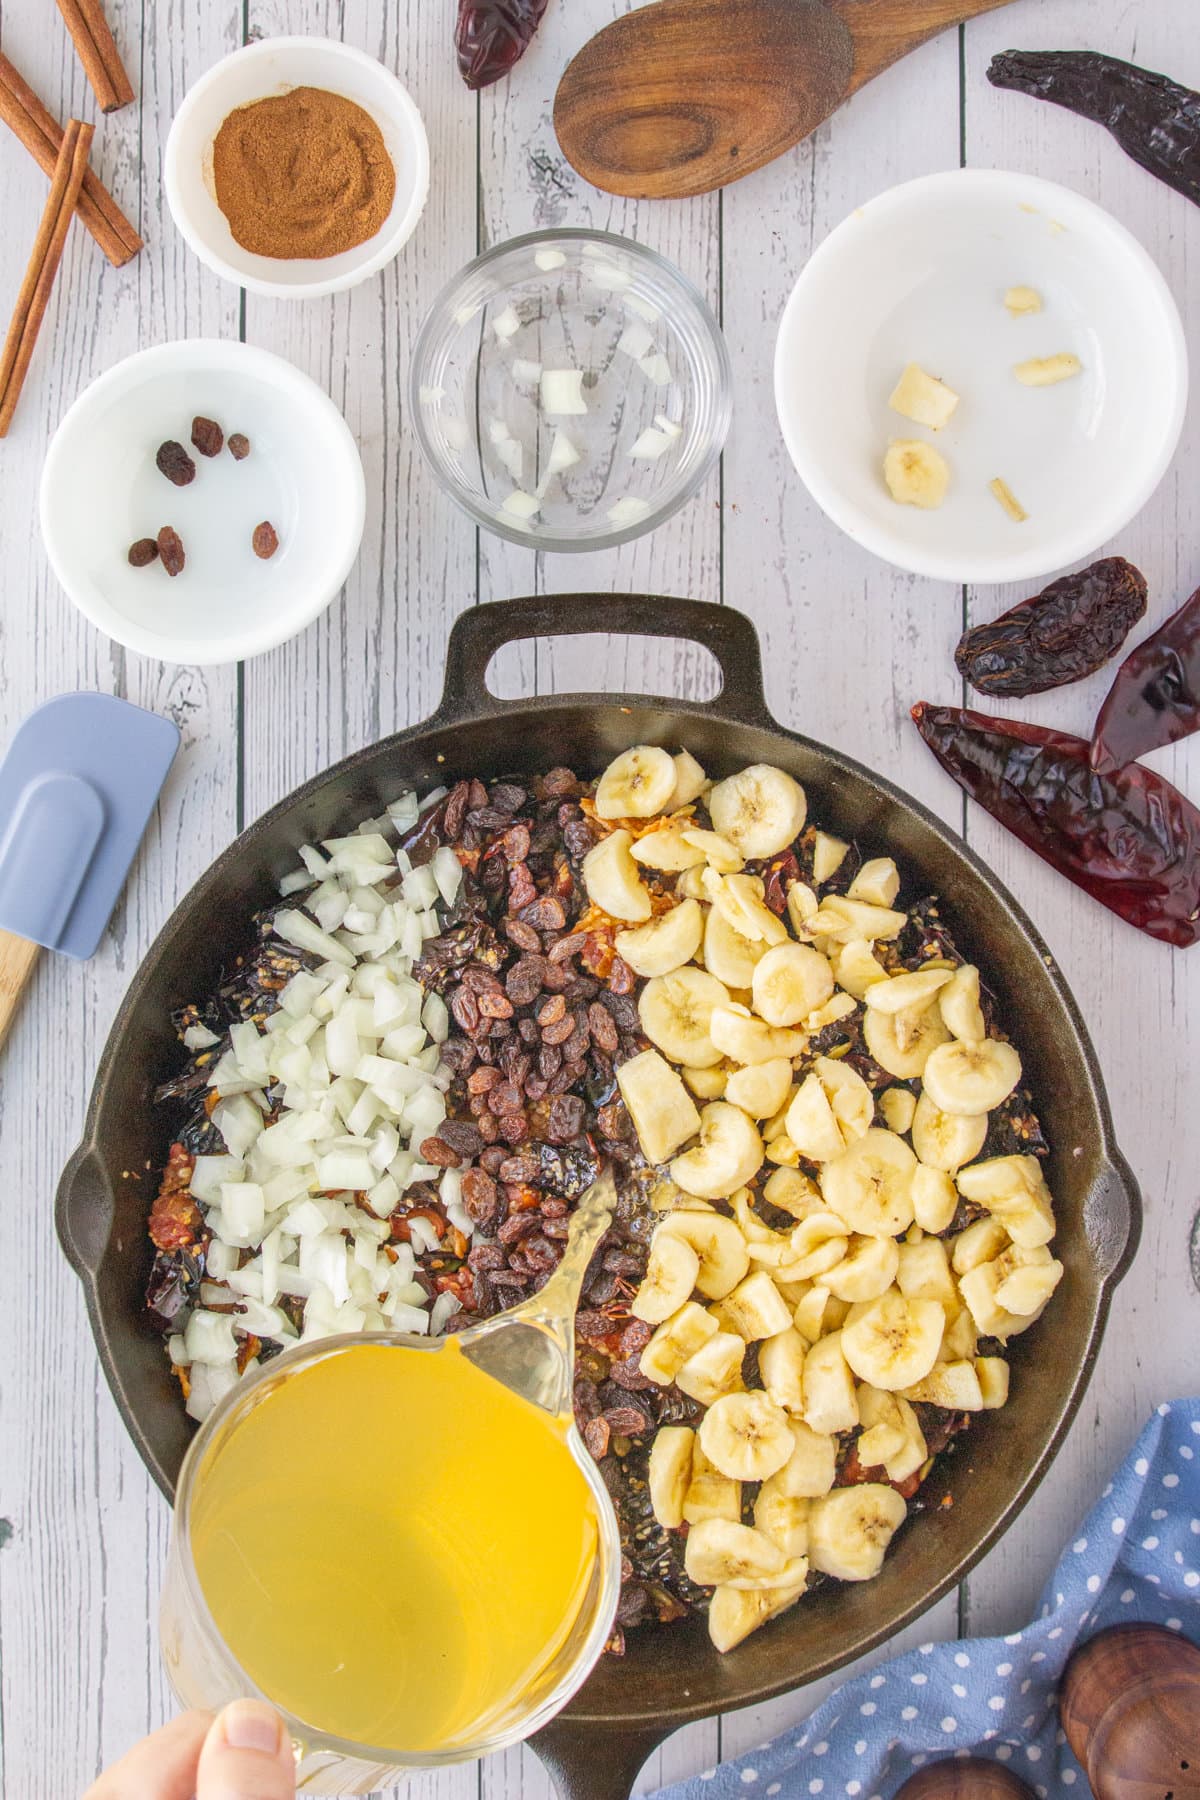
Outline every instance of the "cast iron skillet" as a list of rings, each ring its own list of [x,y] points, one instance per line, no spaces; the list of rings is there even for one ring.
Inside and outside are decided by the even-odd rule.
[[[880,1578],[861,1586],[828,1585],[724,1658],[711,1649],[702,1620],[632,1632],[624,1660],[603,1660],[575,1700],[533,1743],[569,1800],[623,1800],[650,1750],[684,1722],[767,1699],[828,1673],[883,1641],[957,1584],[1014,1519],[1047,1469],[1077,1410],[1095,1358],[1112,1291],[1132,1259],[1140,1229],[1140,1196],[1117,1147],[1096,1061],[1077,1007],[1043,942],[1006,890],[937,818],[857,763],[779,727],[765,708],[758,641],[749,620],[728,608],[666,598],[578,595],[481,605],[460,617],[450,635],[443,700],[431,720],[350,757],[269,811],[230,846],[182,902],[151,947],[119,1011],[101,1061],[83,1137],[59,1184],[56,1221],[64,1250],[80,1276],[102,1365],[133,1441],[158,1485],[170,1497],[190,1431],[158,1337],[143,1318],[142,1293],[151,1257],[144,1223],[167,1143],[150,1091],[178,1062],[171,1010],[210,991],[246,938],[250,913],[274,897],[274,882],[297,864],[296,848],[380,811],[399,789],[564,764],[590,774],[635,741],[689,748],[717,776],[754,761],[778,762],[808,789],[811,815],[834,831],[896,858],[909,883],[939,894],[961,950],[978,962],[1013,1025],[1053,1152],[1048,1174],[1061,1228],[1055,1247],[1067,1269],[1045,1326],[1013,1342],[1013,1399],[1003,1411],[983,1414],[955,1453],[942,1459],[922,1492],[925,1510],[896,1540]],[[598,631],[677,637],[702,643],[719,662],[725,686],[716,702],[699,704],[649,697],[578,695],[506,703],[488,694],[484,676],[494,652],[513,639]]]

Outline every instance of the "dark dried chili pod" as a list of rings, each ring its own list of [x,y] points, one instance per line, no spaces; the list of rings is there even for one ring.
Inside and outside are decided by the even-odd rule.
[[[1152,750],[1174,742],[1200,729],[1200,589],[1156,631],[1136,647],[1123,663],[1102,706],[1092,735],[1091,762],[1094,769],[1106,773],[1128,764]]]
[[[1090,768],[1087,741],[1023,722],[987,716],[966,709],[918,704],[911,711],[918,730],[943,767],[967,794],[1049,864],[1120,917],[1150,936],[1183,948],[1200,939],[1200,812],[1170,783],[1137,763],[1106,776]]]
[[[544,15],[549,0],[459,0],[455,42],[460,72],[469,89],[479,89],[492,83],[509,73],[527,49]]]
[[[1147,584],[1141,572],[1122,557],[1101,559],[1083,570],[1052,583],[1044,591],[993,620],[964,633],[955,651],[955,666],[973,688],[982,693],[1022,698],[1089,677],[1114,655],[1146,608]]]
[[[1105,126],[1124,150],[1139,165],[1200,206],[1200,95],[1164,76],[1096,52],[1034,52],[1008,51],[994,57],[987,71],[990,84],[1045,99]]]

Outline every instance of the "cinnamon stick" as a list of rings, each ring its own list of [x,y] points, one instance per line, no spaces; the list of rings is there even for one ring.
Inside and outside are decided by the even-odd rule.
[[[58,5],[101,110],[107,114],[133,101],[134,92],[99,0],[58,0]]]
[[[9,126],[48,176],[52,177],[63,136],[60,126],[6,56],[0,51],[0,120]],[[112,264],[120,268],[143,248],[143,240],[91,168],[87,169],[79,199],[80,218]]]
[[[53,288],[70,224],[76,210],[95,127],[71,118],[66,127],[55,166],[50,191],[0,359],[0,438],[7,434],[28,369]]]

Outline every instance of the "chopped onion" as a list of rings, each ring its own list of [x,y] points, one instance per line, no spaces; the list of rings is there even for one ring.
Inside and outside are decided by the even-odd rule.
[[[422,384],[419,389],[419,399],[422,405],[429,406],[436,405],[445,395],[445,387],[434,385]]]
[[[352,967],[355,959],[352,952],[325,932],[305,914],[299,911],[282,911],[276,914],[272,927],[276,935],[296,948],[310,952],[346,967]]]
[[[549,272],[557,269],[565,265],[567,259],[564,253],[550,248],[543,248],[536,251],[534,259],[537,267],[544,272]]]
[[[252,1148],[263,1128],[262,1114],[246,1093],[219,1100],[212,1113],[212,1122],[232,1155],[243,1156]]]
[[[194,1052],[212,1047],[220,1041],[217,1035],[200,1023],[187,1028],[183,1035],[183,1043],[187,1049]],[[305,874],[305,885],[309,878]]]
[[[661,317],[661,311],[654,303],[634,293],[627,293],[624,297],[623,303],[625,307],[633,311],[650,323],[656,323]]]
[[[456,1295],[444,1291],[436,1298],[430,1311],[428,1330],[431,1336],[441,1335],[448,1321],[462,1310],[462,1304]]]
[[[649,503],[639,497],[628,496],[619,500],[612,506],[607,509],[607,517],[616,525],[620,527],[636,523],[645,518],[651,510]]]
[[[184,1337],[188,1360],[191,1364],[218,1365],[236,1357],[237,1347],[234,1338],[232,1315],[216,1313],[203,1308],[196,1308],[189,1318]]]
[[[616,349],[639,361],[653,349],[654,339],[652,334],[645,324],[640,321],[633,321],[626,327],[617,343]]]
[[[682,424],[672,420],[663,413],[657,413],[654,418],[654,425],[669,437],[675,439],[681,436],[683,429]]]
[[[647,427],[640,435],[629,451],[630,459],[651,461],[656,460],[671,446],[672,439],[669,435],[654,427]]]
[[[642,357],[639,365],[650,380],[657,385],[668,385],[672,379],[671,369],[667,358],[661,351]]]
[[[595,285],[607,291],[618,292],[629,287],[631,278],[627,271],[616,264],[600,259],[602,252],[590,263],[589,274]]]
[[[312,885],[312,875],[305,869],[298,869],[283,877],[278,884],[278,891],[282,897],[286,897],[292,893],[302,890]]]
[[[534,384],[539,381],[542,371],[541,363],[527,359],[515,358],[512,365],[512,373],[515,380],[523,383]]]
[[[466,325],[479,313],[482,302],[477,302],[473,304],[464,304],[457,308],[453,314],[454,322],[460,326]]]
[[[502,503],[501,511],[523,521],[531,520],[540,511],[540,502],[537,497],[517,488]]]
[[[521,326],[521,321],[514,308],[510,305],[493,319],[492,323],[494,332],[502,341],[506,341],[516,334]]]
[[[540,399],[542,410],[549,415],[584,415],[589,411],[582,392],[584,371],[577,369],[544,370],[540,379]]]

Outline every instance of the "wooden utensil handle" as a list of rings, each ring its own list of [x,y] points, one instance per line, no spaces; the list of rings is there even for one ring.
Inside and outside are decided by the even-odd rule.
[[[826,0],[829,10],[839,15],[852,30],[855,44],[854,67],[847,94],[856,91],[896,61],[936,35],[971,18],[1010,4],[1012,0]]]
[[[6,932],[0,932],[0,1048],[2,1048],[40,951],[40,945]]]

